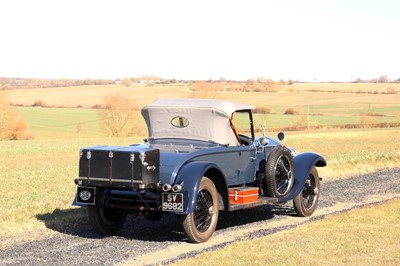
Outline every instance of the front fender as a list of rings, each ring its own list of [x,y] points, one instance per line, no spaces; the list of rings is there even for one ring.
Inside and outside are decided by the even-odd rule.
[[[197,198],[198,190],[201,180],[204,175],[209,169],[214,168],[220,170],[216,164],[205,161],[194,161],[184,165],[179,172],[176,178],[175,184],[183,184],[183,190],[182,190],[184,197],[184,209],[183,213],[186,214],[193,212]]]
[[[319,167],[323,167],[327,164],[325,159],[320,155],[315,153],[307,152],[299,154],[294,157],[294,176],[295,178],[294,185],[290,193],[284,197],[278,199],[278,202],[282,203],[291,200],[297,196],[302,190],[309,174],[314,166]]]

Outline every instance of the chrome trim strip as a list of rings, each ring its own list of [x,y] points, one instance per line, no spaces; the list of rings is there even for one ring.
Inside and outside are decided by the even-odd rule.
[[[143,182],[139,180],[134,180],[120,179],[116,179],[104,178],[94,177],[90,177],[90,179],[86,177],[81,177],[77,178],[80,180],[93,181],[113,182],[118,182],[131,183],[135,183],[142,184]]]

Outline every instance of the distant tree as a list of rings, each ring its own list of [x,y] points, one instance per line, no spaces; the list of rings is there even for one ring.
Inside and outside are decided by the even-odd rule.
[[[284,115],[298,115],[299,113],[298,111],[292,108],[289,108],[285,110]]]
[[[353,82],[356,83],[362,83],[365,81],[363,80],[359,77]]]
[[[387,76],[385,75],[381,75],[377,80],[378,83],[387,83],[389,80]]]
[[[214,82],[216,83],[200,81],[192,85],[191,87],[192,93],[188,96],[191,98],[200,98],[215,99],[220,98],[220,92],[223,91],[223,87],[221,82]]]
[[[122,80],[122,84],[123,84],[127,87],[129,87],[132,83],[132,79],[127,77]]]
[[[28,126],[21,116],[15,110],[10,104],[5,94],[0,92],[0,140],[18,140],[27,139],[27,132]]]
[[[134,111],[136,106],[135,100],[124,96],[119,94],[115,94],[113,95],[109,95],[104,98],[102,105],[103,109],[98,109],[98,112],[102,120],[103,127],[104,127],[108,135],[112,137],[122,137],[129,136],[134,134],[135,126],[137,119],[137,115]]]
[[[115,82],[112,80],[97,80],[87,79],[83,80],[63,79],[45,79],[23,78],[14,78],[0,77],[0,90],[13,89],[36,88],[62,87],[71,86],[94,85],[101,85],[112,84]]]

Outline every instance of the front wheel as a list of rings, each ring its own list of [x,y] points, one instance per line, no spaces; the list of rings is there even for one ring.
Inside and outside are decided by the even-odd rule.
[[[192,213],[182,216],[182,223],[184,232],[189,241],[193,243],[199,243],[207,241],[211,237],[215,230],[217,224],[219,212],[218,194],[216,188],[214,184],[209,178],[203,177],[200,184],[194,209]]]
[[[279,145],[272,150],[267,159],[265,167],[265,184],[267,188],[267,195],[270,197],[274,197],[278,198],[287,195],[291,190],[294,183],[294,169],[293,156],[290,150],[284,146]]]
[[[320,184],[319,175],[317,170],[314,166],[307,178],[304,186],[301,192],[293,199],[293,203],[296,214],[301,217],[306,217],[311,215],[316,209],[320,193]]]
[[[95,231],[101,235],[107,236],[114,234],[119,231],[122,227],[126,219],[126,212],[120,210],[96,206],[88,206],[88,213],[89,221],[92,225]]]

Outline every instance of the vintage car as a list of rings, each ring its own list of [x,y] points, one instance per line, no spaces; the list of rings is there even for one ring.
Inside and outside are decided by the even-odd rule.
[[[265,136],[265,126],[262,136],[255,137],[252,112],[253,106],[238,104],[223,100],[189,99],[158,99],[142,109],[142,114],[148,129],[148,138],[141,144],[135,144],[126,147],[112,146],[96,146],[80,149],[79,176],[75,181],[77,192],[73,205],[88,207],[89,220],[96,232],[103,235],[110,235],[117,232],[123,225],[128,214],[140,214],[150,220],[160,219],[163,214],[170,213],[180,216],[184,232],[190,242],[198,243],[207,241],[215,231],[220,211],[234,211],[266,204],[284,203],[293,200],[294,209],[298,216],[310,216],[316,208],[320,192],[320,179],[316,167],[326,166],[326,161],[322,156],[310,152],[296,154],[294,149],[285,147],[282,143],[284,136],[282,132],[278,134],[278,140]]]

